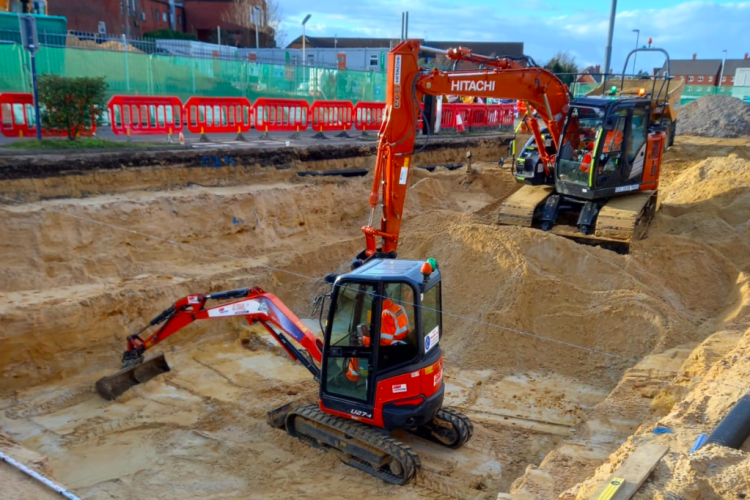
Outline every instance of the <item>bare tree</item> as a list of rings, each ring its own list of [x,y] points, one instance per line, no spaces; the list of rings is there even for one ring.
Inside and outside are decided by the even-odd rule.
[[[250,37],[254,36],[255,29],[259,29],[260,33],[265,34],[265,38],[273,38],[278,45],[282,45],[284,40],[285,33],[281,28],[281,23],[283,15],[278,0],[234,0],[233,4],[222,14],[222,20],[235,25],[243,31],[242,36],[247,38],[245,43],[252,43]],[[261,9],[259,13],[255,8]]]

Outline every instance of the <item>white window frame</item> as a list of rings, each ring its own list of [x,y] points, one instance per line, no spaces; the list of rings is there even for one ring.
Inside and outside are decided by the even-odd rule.
[[[709,76],[708,79],[708,83],[713,83],[713,76]]]
[[[369,59],[369,67],[378,67],[379,65],[379,54],[370,54]]]
[[[735,78],[733,75],[731,78],[731,83],[734,83],[735,82]]]
[[[721,83],[726,83],[726,81],[727,77],[726,76],[722,76]]]
[[[694,81],[694,77],[692,76],[688,76],[688,82],[692,82]]]
[[[698,78],[698,82],[701,83],[704,81],[704,77],[703,76],[699,76]]]
[[[167,21],[167,14],[166,12],[162,12],[162,21],[166,23]]]

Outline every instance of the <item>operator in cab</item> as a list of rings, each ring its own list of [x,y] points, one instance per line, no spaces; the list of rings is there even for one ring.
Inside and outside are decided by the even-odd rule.
[[[411,331],[409,320],[406,309],[401,305],[396,303],[386,295],[383,299],[380,327],[380,346],[385,347],[401,344],[406,344],[405,340]],[[353,383],[359,382],[361,376],[366,374],[359,368],[359,363],[357,358],[350,358],[346,375],[348,380]],[[362,346],[369,347],[371,340],[369,331],[362,329],[358,334],[358,338],[357,342]],[[401,302],[407,304],[413,304],[414,300],[413,293],[410,287],[402,287],[403,295]]]

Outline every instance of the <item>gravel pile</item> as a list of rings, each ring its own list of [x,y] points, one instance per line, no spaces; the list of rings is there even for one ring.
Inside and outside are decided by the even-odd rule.
[[[750,136],[750,105],[736,98],[717,95],[700,98],[682,107],[679,112],[677,124],[677,134],[693,135],[722,138],[734,138],[744,136]]]

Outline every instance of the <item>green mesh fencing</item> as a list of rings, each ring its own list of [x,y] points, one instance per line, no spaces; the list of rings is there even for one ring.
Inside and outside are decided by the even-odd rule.
[[[37,69],[40,74],[49,73],[72,77],[90,76],[103,76],[109,85],[108,94],[176,96],[184,100],[191,96],[246,97],[252,100],[261,97],[298,98],[310,101],[319,100],[373,101],[380,102],[385,100],[385,74],[381,73],[313,67],[275,65],[233,60],[203,59],[143,53],[132,50],[128,52],[43,46],[37,53]],[[0,44],[0,92],[31,92],[29,54],[17,44]]]

